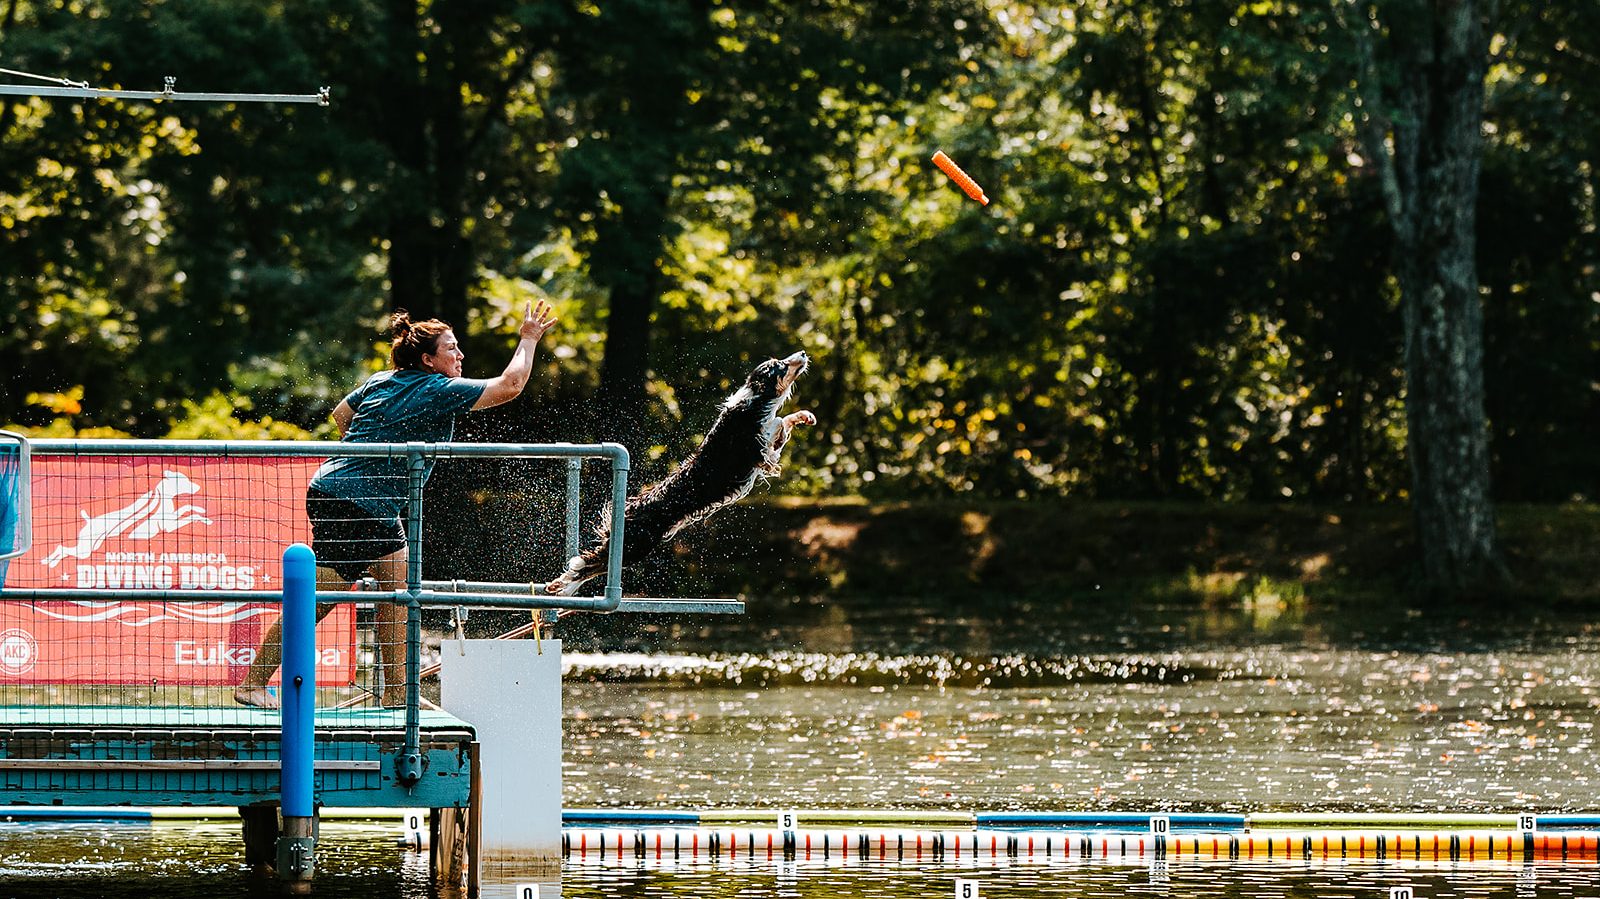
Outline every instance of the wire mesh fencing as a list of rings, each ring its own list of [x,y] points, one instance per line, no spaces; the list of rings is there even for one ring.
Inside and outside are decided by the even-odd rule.
[[[423,557],[468,568],[449,575],[482,582],[484,567],[532,580],[553,574],[577,538],[577,459],[598,447],[467,445],[366,445],[246,441],[84,441],[34,441],[30,465],[24,463],[25,444],[0,442],[0,539],[19,553],[0,574],[0,707],[83,725],[129,720],[131,710],[148,710],[153,724],[172,718],[159,710],[202,709],[209,724],[260,722],[256,709],[276,704],[279,598],[283,550],[294,542],[311,544],[318,554],[317,705],[319,709],[403,706],[420,695],[422,605],[450,606],[422,581]],[[363,461],[350,483],[328,478],[348,452]],[[423,486],[434,463],[443,461],[434,491],[446,501],[423,503]],[[525,499],[525,514],[506,516],[506,492]],[[508,609],[533,606],[507,595],[494,603]],[[441,521],[424,523],[424,509],[437,510]],[[618,482],[626,490],[626,453]]]

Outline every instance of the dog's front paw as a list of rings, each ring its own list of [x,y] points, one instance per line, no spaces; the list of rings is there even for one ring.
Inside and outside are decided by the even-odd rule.
[[[791,427],[798,425],[802,425],[813,426],[817,424],[817,419],[815,415],[808,410],[800,410],[785,416],[786,423]]]

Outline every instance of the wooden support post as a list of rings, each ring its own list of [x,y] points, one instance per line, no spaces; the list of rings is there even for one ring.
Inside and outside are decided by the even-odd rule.
[[[433,879],[437,886],[458,889],[462,886],[465,861],[465,810],[453,807],[430,809],[430,866]]]
[[[429,809],[430,844],[430,872],[436,886],[459,888],[465,879],[468,899],[477,899],[480,886],[480,866],[481,778],[478,757],[478,743],[468,743],[469,779],[468,805],[464,808],[452,807]]]
[[[467,899],[478,899],[480,894],[482,857],[481,853],[482,817],[482,786],[480,756],[480,745],[476,740],[468,743],[469,775],[469,789],[467,839]]]
[[[428,812],[428,868],[431,885],[437,890],[446,884],[444,877],[448,848],[441,845],[444,827],[441,815],[441,809],[431,808]]]
[[[315,871],[316,817],[287,816],[283,818],[282,833],[277,846],[277,870],[286,893],[293,895],[309,895],[311,891],[311,881]]]
[[[272,871],[276,858],[276,843],[278,835],[278,809],[274,806],[242,806],[238,809],[242,822],[242,833],[245,846],[245,860],[255,871],[263,873]]]

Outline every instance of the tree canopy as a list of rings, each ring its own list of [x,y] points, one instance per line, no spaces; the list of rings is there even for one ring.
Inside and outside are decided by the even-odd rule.
[[[7,0],[0,23],[4,67],[111,87],[154,88],[169,74],[190,90],[333,93],[330,108],[3,97],[0,110],[0,421],[61,432],[101,428],[150,437],[220,418],[324,430],[331,405],[382,358],[380,323],[392,307],[447,318],[463,336],[469,372],[499,370],[521,300],[542,290],[562,315],[525,398],[473,425],[478,434],[525,439],[622,439],[657,474],[689,448],[754,361],[804,348],[816,361],[796,396],[822,423],[790,444],[785,490],[892,497],[949,494],[1354,501],[1409,498],[1413,485],[1403,302],[1410,251],[1400,252],[1372,126],[1378,85],[1392,98],[1416,76],[1351,37],[1350,25],[1405,13],[1396,3],[933,0],[607,0],[447,3]],[[1592,500],[1600,307],[1595,201],[1600,11],[1592,2],[1503,2],[1484,12],[1480,186],[1470,249],[1482,314],[1482,393],[1491,489],[1498,500]],[[928,160],[941,147],[987,188],[990,206],[972,204]]]

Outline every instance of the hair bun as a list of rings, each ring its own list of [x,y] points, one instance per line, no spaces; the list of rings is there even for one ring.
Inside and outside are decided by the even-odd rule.
[[[391,364],[395,369],[410,370],[423,369],[421,356],[437,351],[438,340],[451,329],[449,325],[437,319],[414,321],[406,310],[400,309],[391,313],[390,322],[393,333],[391,340]]]

